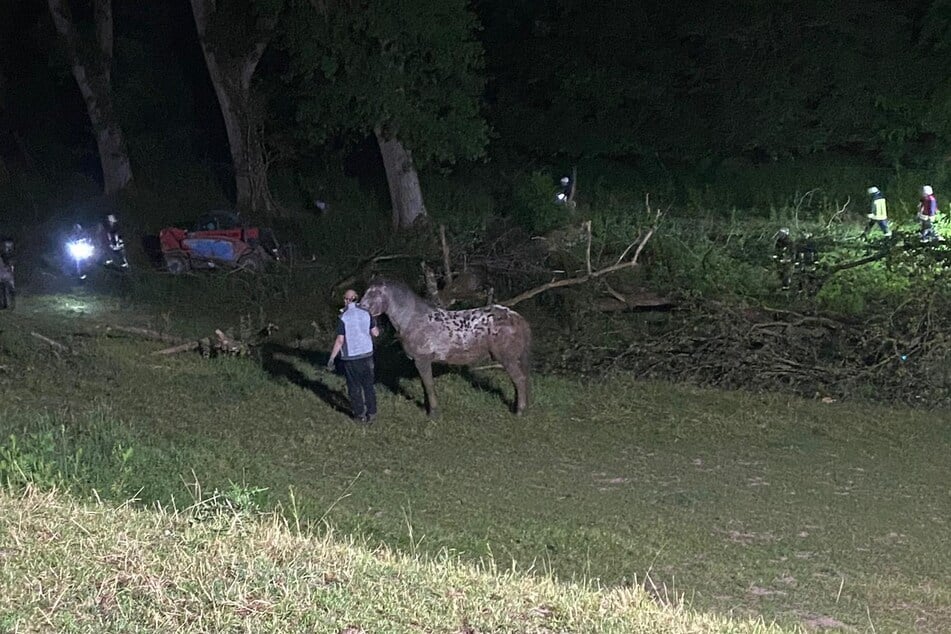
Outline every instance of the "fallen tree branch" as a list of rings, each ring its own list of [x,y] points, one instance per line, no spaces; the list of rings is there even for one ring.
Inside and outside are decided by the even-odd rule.
[[[361,261],[351,274],[337,281],[333,287],[334,291],[344,286],[348,287],[354,285],[367,268],[379,262],[401,259],[414,258],[419,256],[411,254],[400,254],[380,255],[378,250],[376,255],[372,256]]]
[[[587,220],[583,226],[586,232],[586,273],[589,277],[593,272],[593,268],[591,262],[591,254],[592,232],[592,224],[590,220]]]
[[[171,343],[182,343],[184,339],[176,336],[170,335],[153,330],[144,328],[115,325],[109,325],[105,327],[107,335],[113,331],[138,336],[143,338]]]
[[[240,356],[248,353],[249,349],[248,344],[237,340],[227,335],[219,329],[215,329],[215,333],[217,340],[215,347],[218,351],[231,355]]]
[[[450,253],[446,237],[445,225],[440,224],[439,231],[443,259],[444,275],[444,286],[448,287],[451,285],[453,276],[450,264]]]
[[[639,257],[647,243],[653,235],[656,227],[652,227],[639,242],[633,256],[628,260],[593,271],[582,276],[555,280],[523,292],[507,300],[498,303],[505,306],[512,306],[550,290],[582,284],[614,272],[637,266]]]
[[[152,355],[168,355],[198,349],[202,344],[198,341],[190,341],[181,344],[153,352]]]
[[[824,271],[826,277],[830,277],[835,273],[868,264],[886,258],[892,250],[888,249],[875,254],[854,260],[838,264],[830,267]]]
[[[33,331],[29,334],[34,337],[42,341],[48,345],[55,350],[65,353],[69,353],[69,348],[65,345],[41,334],[37,332]]]
[[[256,332],[249,332],[242,335],[243,339],[237,339],[220,329],[214,329],[214,337],[205,337],[197,340],[183,341],[173,346],[152,352],[151,355],[169,355],[199,349],[203,356],[209,357],[213,354],[231,356],[244,356],[250,353],[252,347],[260,345],[279,327],[272,323],[268,323]]]
[[[673,306],[674,302],[668,298],[648,293],[641,293],[634,296],[613,295],[596,299],[592,302],[592,307],[602,312],[619,312],[627,310],[653,308],[653,309],[668,308]]]

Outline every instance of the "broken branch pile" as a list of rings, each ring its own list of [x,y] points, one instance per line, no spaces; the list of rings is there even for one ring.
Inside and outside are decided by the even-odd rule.
[[[278,326],[269,323],[255,332],[250,331],[243,318],[240,330],[243,336],[237,337],[220,329],[215,329],[213,335],[191,340],[145,328],[111,325],[106,328],[106,334],[113,336],[117,333],[130,336],[169,343],[174,345],[152,352],[153,355],[170,355],[188,351],[197,350],[206,358],[217,356],[247,356],[253,348],[262,344]]]
[[[880,320],[858,323],[776,309],[742,309],[720,304],[707,304],[667,315],[670,321],[664,329],[633,329],[628,340],[612,345],[603,341],[581,343],[561,352],[560,365],[596,373],[625,372],[637,377],[688,382],[699,386],[760,391],[793,392],[810,398],[819,395],[841,399],[858,397],[930,407],[951,405],[951,321],[925,302],[918,313],[906,306]]]

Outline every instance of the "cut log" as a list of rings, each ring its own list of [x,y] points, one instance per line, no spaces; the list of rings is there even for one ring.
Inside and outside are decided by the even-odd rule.
[[[192,350],[198,349],[201,345],[199,341],[191,341],[153,352],[152,355],[169,355]]]
[[[215,329],[215,334],[218,340],[213,344],[216,351],[231,355],[240,356],[248,353],[249,350],[248,345],[229,336],[219,329]]]

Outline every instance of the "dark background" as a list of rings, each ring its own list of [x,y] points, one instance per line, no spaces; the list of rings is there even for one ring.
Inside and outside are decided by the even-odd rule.
[[[850,194],[901,176],[902,170],[922,170],[939,190],[945,178],[950,136],[951,91],[944,70],[951,55],[947,30],[948,3],[851,0],[836,2],[613,2],[482,0],[470,4],[481,26],[486,86],[480,107],[491,133],[485,155],[475,163],[423,170],[424,179],[481,175],[477,187],[489,189],[504,175],[541,169],[557,173],[579,163],[590,190],[592,174],[685,201],[709,188],[709,205],[759,207],[810,188],[809,179],[829,166],[855,168],[867,181],[839,179],[838,185]],[[149,3],[116,0],[114,94],[139,187],[183,200],[176,205],[199,208],[231,198],[229,152],[220,112],[199,47],[188,1]],[[8,218],[28,206],[36,216],[95,195],[101,176],[89,121],[44,3],[11,0],[0,6],[0,155],[4,165],[2,201]],[[302,205],[334,175],[359,178],[360,187],[385,205],[385,183],[376,147],[364,133],[339,133],[321,144],[295,134],[293,92],[286,82],[286,49],[279,36],[269,47],[256,78],[262,94],[268,95],[268,127],[293,150],[293,158],[272,173],[275,189],[287,205]],[[763,166],[781,174],[763,191]],[[711,192],[729,181],[730,195],[717,197]],[[72,3],[78,20],[83,17],[83,2]],[[140,222],[149,225],[148,210],[139,210]],[[201,194],[185,200],[183,190]]]

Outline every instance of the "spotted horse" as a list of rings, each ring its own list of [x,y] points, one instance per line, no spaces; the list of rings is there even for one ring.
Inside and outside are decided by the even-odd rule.
[[[413,360],[423,382],[429,415],[434,418],[438,413],[438,403],[435,395],[432,364],[467,365],[489,358],[501,364],[514,384],[516,393],[515,414],[522,414],[530,401],[530,362],[531,330],[527,321],[515,311],[500,305],[464,310],[447,310],[436,307],[421,298],[401,282],[384,279],[374,281],[366,290],[359,305],[376,317],[385,313],[398,335],[405,353]]]

